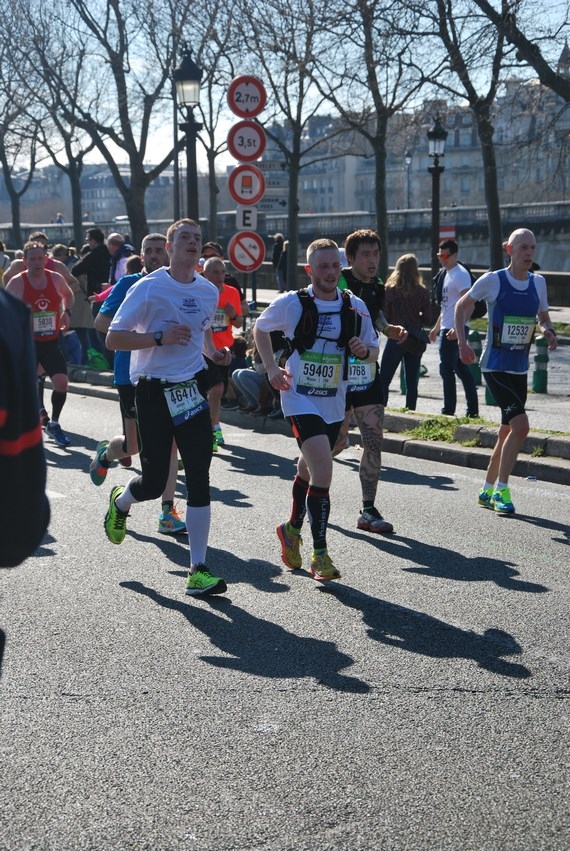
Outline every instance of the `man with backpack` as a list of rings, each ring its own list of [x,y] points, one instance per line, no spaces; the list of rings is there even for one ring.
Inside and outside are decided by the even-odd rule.
[[[293,485],[293,499],[290,520],[277,526],[276,531],[282,547],[282,562],[291,570],[302,567],[300,531],[306,514],[310,522],[313,546],[309,572],[317,582],[338,579],[341,575],[328,554],[326,537],[330,507],[329,489],[332,479],[332,453],[345,412],[349,360],[352,355],[363,364],[376,363],[378,356],[378,339],[365,303],[350,292],[343,293],[337,288],[342,270],[338,245],[330,239],[319,239],[309,245],[305,269],[312,283],[307,289],[279,295],[257,320],[254,330],[255,343],[266,369],[270,385],[281,393],[281,406],[300,448],[297,472]],[[289,343],[290,353],[284,369],[275,363],[270,333],[282,330]]]
[[[458,260],[458,243],[453,239],[446,239],[439,243],[438,256],[443,268],[435,279],[436,293],[438,288],[438,280],[440,276],[441,289],[440,312],[437,321],[428,336],[433,343],[439,335],[440,364],[439,369],[443,384],[444,403],[441,414],[455,416],[457,402],[456,375],[462,381],[467,403],[466,417],[479,417],[479,407],[476,383],[470,368],[460,360],[454,314],[457,301],[470,289],[472,282],[470,272]]]

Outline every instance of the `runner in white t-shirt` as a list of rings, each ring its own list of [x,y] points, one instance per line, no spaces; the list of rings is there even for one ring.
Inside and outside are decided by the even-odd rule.
[[[308,295],[317,311],[312,327],[313,333],[303,336],[303,345],[299,349],[298,324],[301,318],[306,329],[306,317],[302,302],[297,292],[289,292],[277,297],[258,319],[254,329],[255,342],[273,388],[280,391],[282,411],[290,424],[301,451],[293,487],[293,504],[289,522],[280,524],[276,529],[282,548],[282,560],[289,569],[301,568],[300,533],[304,518],[308,514],[313,541],[310,574],[319,581],[336,579],[341,576],[327,552],[326,536],[330,506],[329,490],[332,478],[332,453],[344,415],[348,381],[347,358],[350,353],[364,363],[376,363],[378,356],[378,339],[366,306],[362,300],[351,294],[342,310],[343,298],[338,286],[342,267],[338,247],[331,239],[320,239],[312,243],[307,250],[306,271],[311,280]],[[284,369],[275,364],[269,332],[281,330],[292,343],[292,350]],[[350,321],[345,325],[343,318],[348,315]]]
[[[217,364],[228,364],[232,358],[228,349],[215,349],[210,328],[218,300],[218,288],[194,271],[201,252],[201,232],[198,223],[185,218],[173,224],[167,232],[166,246],[171,264],[148,275],[131,287],[111,323],[106,340],[109,349],[131,351],[130,378],[136,386],[136,404],[141,442],[142,475],[132,479],[126,487],[113,487],[104,526],[111,543],[120,544],[125,538],[127,513],[134,503],[157,498],[163,491],[168,477],[172,440],[176,441],[184,467],[188,494],[187,498],[186,521],[190,545],[190,567],[186,590],[188,595],[219,594],[227,590],[224,580],[211,574],[205,564],[210,524],[209,470],[212,454],[212,429],[210,413],[206,397],[208,388],[203,351]]]

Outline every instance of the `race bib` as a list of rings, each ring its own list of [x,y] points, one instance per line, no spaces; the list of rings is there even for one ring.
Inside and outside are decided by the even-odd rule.
[[[352,356],[349,358],[348,377],[348,383],[347,392],[362,392],[372,385],[374,380],[373,371],[375,364],[363,362]]]
[[[222,308],[218,308],[215,312],[213,318],[211,327],[213,332],[225,331],[228,327],[228,318],[225,312]]]
[[[514,349],[522,349],[530,346],[535,328],[535,317],[529,317],[505,316],[502,330],[501,345]]]
[[[208,404],[199,391],[197,382],[194,378],[188,381],[179,383],[164,389],[165,397],[174,425],[180,425],[207,408]]]
[[[34,313],[32,317],[33,329],[34,336],[55,336],[57,328],[56,319],[57,316],[55,311],[50,312],[42,312]]]
[[[325,397],[336,397],[337,389],[341,376],[342,362],[342,354],[327,354],[320,352],[304,352],[300,357],[300,372],[297,382],[297,393]]]

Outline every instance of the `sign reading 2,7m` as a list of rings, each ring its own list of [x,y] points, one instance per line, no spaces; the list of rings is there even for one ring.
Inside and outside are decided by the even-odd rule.
[[[257,78],[251,75],[242,75],[233,79],[229,87],[227,99],[229,107],[234,114],[242,118],[251,118],[255,117],[261,113],[265,107],[267,99],[266,91],[262,82]]]

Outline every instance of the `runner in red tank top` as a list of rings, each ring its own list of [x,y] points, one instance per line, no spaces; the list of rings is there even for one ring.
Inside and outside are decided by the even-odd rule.
[[[46,434],[62,447],[68,446],[70,442],[59,424],[59,416],[66,400],[68,381],[65,359],[59,345],[59,332],[68,330],[71,311],[74,300],[73,292],[59,273],[46,271],[47,253],[42,243],[30,242],[24,246],[24,259],[27,271],[23,271],[12,278],[6,287],[7,291],[27,304],[31,308],[32,330],[35,344],[37,364],[41,365],[52,381],[52,415],[45,427]]]

